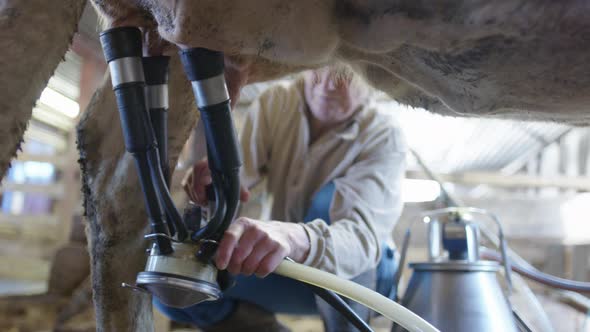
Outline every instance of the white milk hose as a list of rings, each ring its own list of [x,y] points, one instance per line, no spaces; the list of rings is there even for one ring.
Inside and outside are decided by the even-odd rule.
[[[294,279],[326,289],[330,290],[340,295],[355,301],[379,313],[398,324],[402,326],[411,332],[441,332],[416,314],[397,303],[385,297],[380,294],[353,282],[336,276],[330,273],[326,272],[300,264],[284,260],[274,272],[283,276]]]

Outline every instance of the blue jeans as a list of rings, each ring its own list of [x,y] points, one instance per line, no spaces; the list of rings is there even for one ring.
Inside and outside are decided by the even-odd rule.
[[[241,275],[236,277],[236,282],[233,287],[225,291],[223,296],[220,300],[200,303],[193,306],[181,309],[169,307],[164,305],[154,298],[154,305],[171,319],[176,321],[193,324],[200,327],[205,328],[221,321],[228,317],[235,309],[239,301],[246,301],[257,305],[270,312],[277,313],[300,314],[315,314],[319,313],[313,292],[305,285],[297,281],[277,275],[272,274],[262,280],[254,276],[246,277]],[[376,290],[383,295],[393,299],[392,286],[393,278],[396,268],[396,263],[394,259],[394,249],[384,244],[382,258],[376,270]],[[321,188],[312,200],[311,205],[304,219],[304,223],[319,218],[330,224],[329,210],[335,188],[334,184],[330,182]]]

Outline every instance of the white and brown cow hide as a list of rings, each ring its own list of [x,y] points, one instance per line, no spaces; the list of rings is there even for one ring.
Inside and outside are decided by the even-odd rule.
[[[444,114],[479,115],[568,122],[574,124],[588,124],[587,104],[590,98],[590,2],[579,0],[500,0],[496,1],[428,0],[233,0],[92,0],[107,27],[133,25],[151,33],[151,51],[175,52],[176,47],[203,47],[223,51],[226,55],[228,82],[233,98],[244,84],[267,79],[337,61],[349,62],[374,85],[402,103]],[[145,242],[142,238],[146,225],[138,183],[130,158],[124,152],[118,117],[109,81],[105,78],[105,84],[95,95],[78,128],[91,253],[94,297],[99,330],[113,331],[150,330],[151,316],[147,297],[118,288],[121,281],[133,281],[137,272],[143,268]],[[84,4],[83,0],[0,0],[0,80],[2,111],[0,174],[4,172],[20,141],[33,105],[70,42]],[[171,162],[176,158],[195,118],[190,91],[175,62],[173,73],[169,131]]]
[[[446,114],[481,115],[497,115],[523,119],[541,119],[586,124],[588,117],[586,109],[590,96],[590,66],[586,61],[590,52],[590,3],[579,0],[528,0],[470,1],[454,0],[432,1],[398,0],[306,0],[296,1],[274,0],[228,1],[202,0],[130,0],[124,1],[92,0],[110,26],[133,24],[155,28],[164,39],[178,45],[205,47],[224,51],[231,58],[249,56],[268,60],[261,63],[242,64],[239,80],[246,83],[276,75],[268,72],[269,62],[282,67],[283,73],[304,66],[313,67],[339,59],[357,65],[369,81],[401,102]]]

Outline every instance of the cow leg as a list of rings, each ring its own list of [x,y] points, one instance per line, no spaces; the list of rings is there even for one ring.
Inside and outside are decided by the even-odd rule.
[[[0,178],[3,177],[10,163],[20,146],[23,134],[35,103],[69,46],[86,2],[85,0],[66,0],[60,1],[34,0],[25,1],[17,0],[6,0],[0,2],[0,48],[2,52],[0,59],[0,90],[2,94],[0,101],[0,143]]]
[[[147,230],[147,220],[137,175],[132,157],[125,152],[119,117],[109,77],[94,96],[78,127],[78,142],[80,153],[80,164],[82,171],[86,215],[89,221],[88,235],[91,258],[93,297],[96,313],[98,331],[147,331],[152,330],[151,300],[149,296],[120,287],[121,282],[134,283],[137,273],[143,270],[146,259],[145,250],[149,243],[142,238]],[[169,137],[169,152],[170,164],[174,166],[183,145],[196,121],[196,112],[191,111],[193,103],[190,87],[185,78],[177,58],[171,60],[170,82]]]

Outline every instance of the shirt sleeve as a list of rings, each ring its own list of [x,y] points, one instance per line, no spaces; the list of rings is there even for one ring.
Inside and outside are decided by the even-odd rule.
[[[401,184],[405,171],[406,146],[401,134],[392,129],[385,134],[369,143],[343,176],[334,180],[335,190],[330,209],[331,224],[329,226],[323,219],[317,219],[303,225],[310,239],[311,246],[309,254],[303,264],[324,270],[348,279],[352,278],[369,269],[373,268],[378,264],[381,253],[381,245],[390,238],[395,224],[402,212]]]

